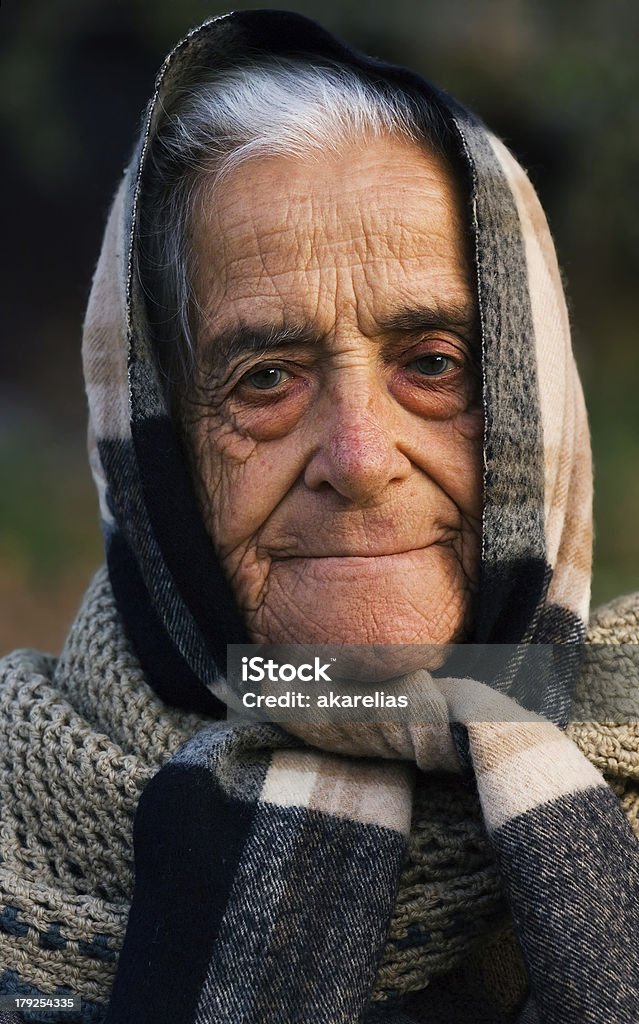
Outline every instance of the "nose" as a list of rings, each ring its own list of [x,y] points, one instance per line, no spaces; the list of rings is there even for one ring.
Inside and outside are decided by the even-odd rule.
[[[373,387],[352,389],[344,387],[341,394],[332,393],[323,410],[319,413],[317,427],[319,440],[307,465],[304,478],[306,484],[311,490],[332,489],[351,502],[366,504],[378,499],[389,485],[407,478],[412,471],[411,460],[401,451],[398,418],[393,410],[388,396],[371,394]]]

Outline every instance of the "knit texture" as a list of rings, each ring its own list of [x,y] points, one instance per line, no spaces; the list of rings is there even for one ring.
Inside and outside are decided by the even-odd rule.
[[[567,731],[570,737],[605,776],[616,795],[635,833],[639,836],[639,717],[637,713],[639,678],[639,605],[635,594],[617,599],[599,610],[593,618],[588,635],[591,646],[586,648],[582,674],[576,691],[571,723]]]
[[[1,992],[81,994],[86,1004],[83,1020],[102,1020],[127,920],[133,882],[132,819],[143,788],[161,765],[203,722],[197,716],[165,708],[149,688],[123,634],[105,571],[92,584],[59,660],[31,651],[18,651],[3,660],[0,692],[2,771],[0,789],[2,813],[0,953]]]

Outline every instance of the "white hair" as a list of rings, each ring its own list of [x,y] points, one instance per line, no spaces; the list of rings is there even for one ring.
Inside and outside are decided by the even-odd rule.
[[[355,142],[391,135],[440,149],[442,129],[435,112],[422,97],[344,65],[274,58],[219,71],[215,78],[185,89],[174,99],[151,145],[144,183],[138,269],[156,338],[161,363],[168,378],[188,375],[193,363],[193,320],[197,313],[192,286],[193,256],[188,228],[200,198],[247,160],[262,156],[284,155],[302,157],[334,153]]]

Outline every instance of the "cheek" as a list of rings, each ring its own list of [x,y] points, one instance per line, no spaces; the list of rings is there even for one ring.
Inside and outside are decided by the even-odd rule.
[[[241,431],[220,417],[207,416],[188,426],[188,440],[199,499],[209,533],[221,558],[225,558],[230,552],[256,538],[273,511],[279,505],[301,471],[299,451],[293,438],[285,437],[267,445]]]
[[[256,443],[277,441],[287,436],[295,427],[308,408],[313,398],[313,381],[298,375],[284,390],[283,395],[266,392],[262,394],[253,394],[250,401],[241,401],[239,396],[229,403],[229,414],[237,433],[252,438]]]
[[[467,515],[480,519],[483,508],[483,416],[481,408],[461,414],[453,425],[456,436],[457,457],[456,462],[460,469],[458,478],[458,504]],[[464,481],[464,487],[460,486]]]
[[[441,489],[464,516],[476,521],[480,521],[483,504],[483,461],[482,457],[483,417],[481,409],[477,408],[462,413],[444,422],[430,422],[422,424],[416,444],[418,451],[415,462]]]

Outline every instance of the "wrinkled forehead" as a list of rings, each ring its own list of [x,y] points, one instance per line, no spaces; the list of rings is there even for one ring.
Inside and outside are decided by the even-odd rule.
[[[415,304],[465,307],[470,318],[476,299],[470,254],[470,233],[459,183],[450,164],[428,146],[390,137],[357,143],[335,153],[305,159],[280,156],[256,158],[239,167],[205,194],[192,210],[193,281],[202,323],[217,326],[232,306],[236,317],[246,319],[258,307],[272,319],[284,311],[305,320],[351,311],[358,319],[360,329],[367,334],[401,307]]]

